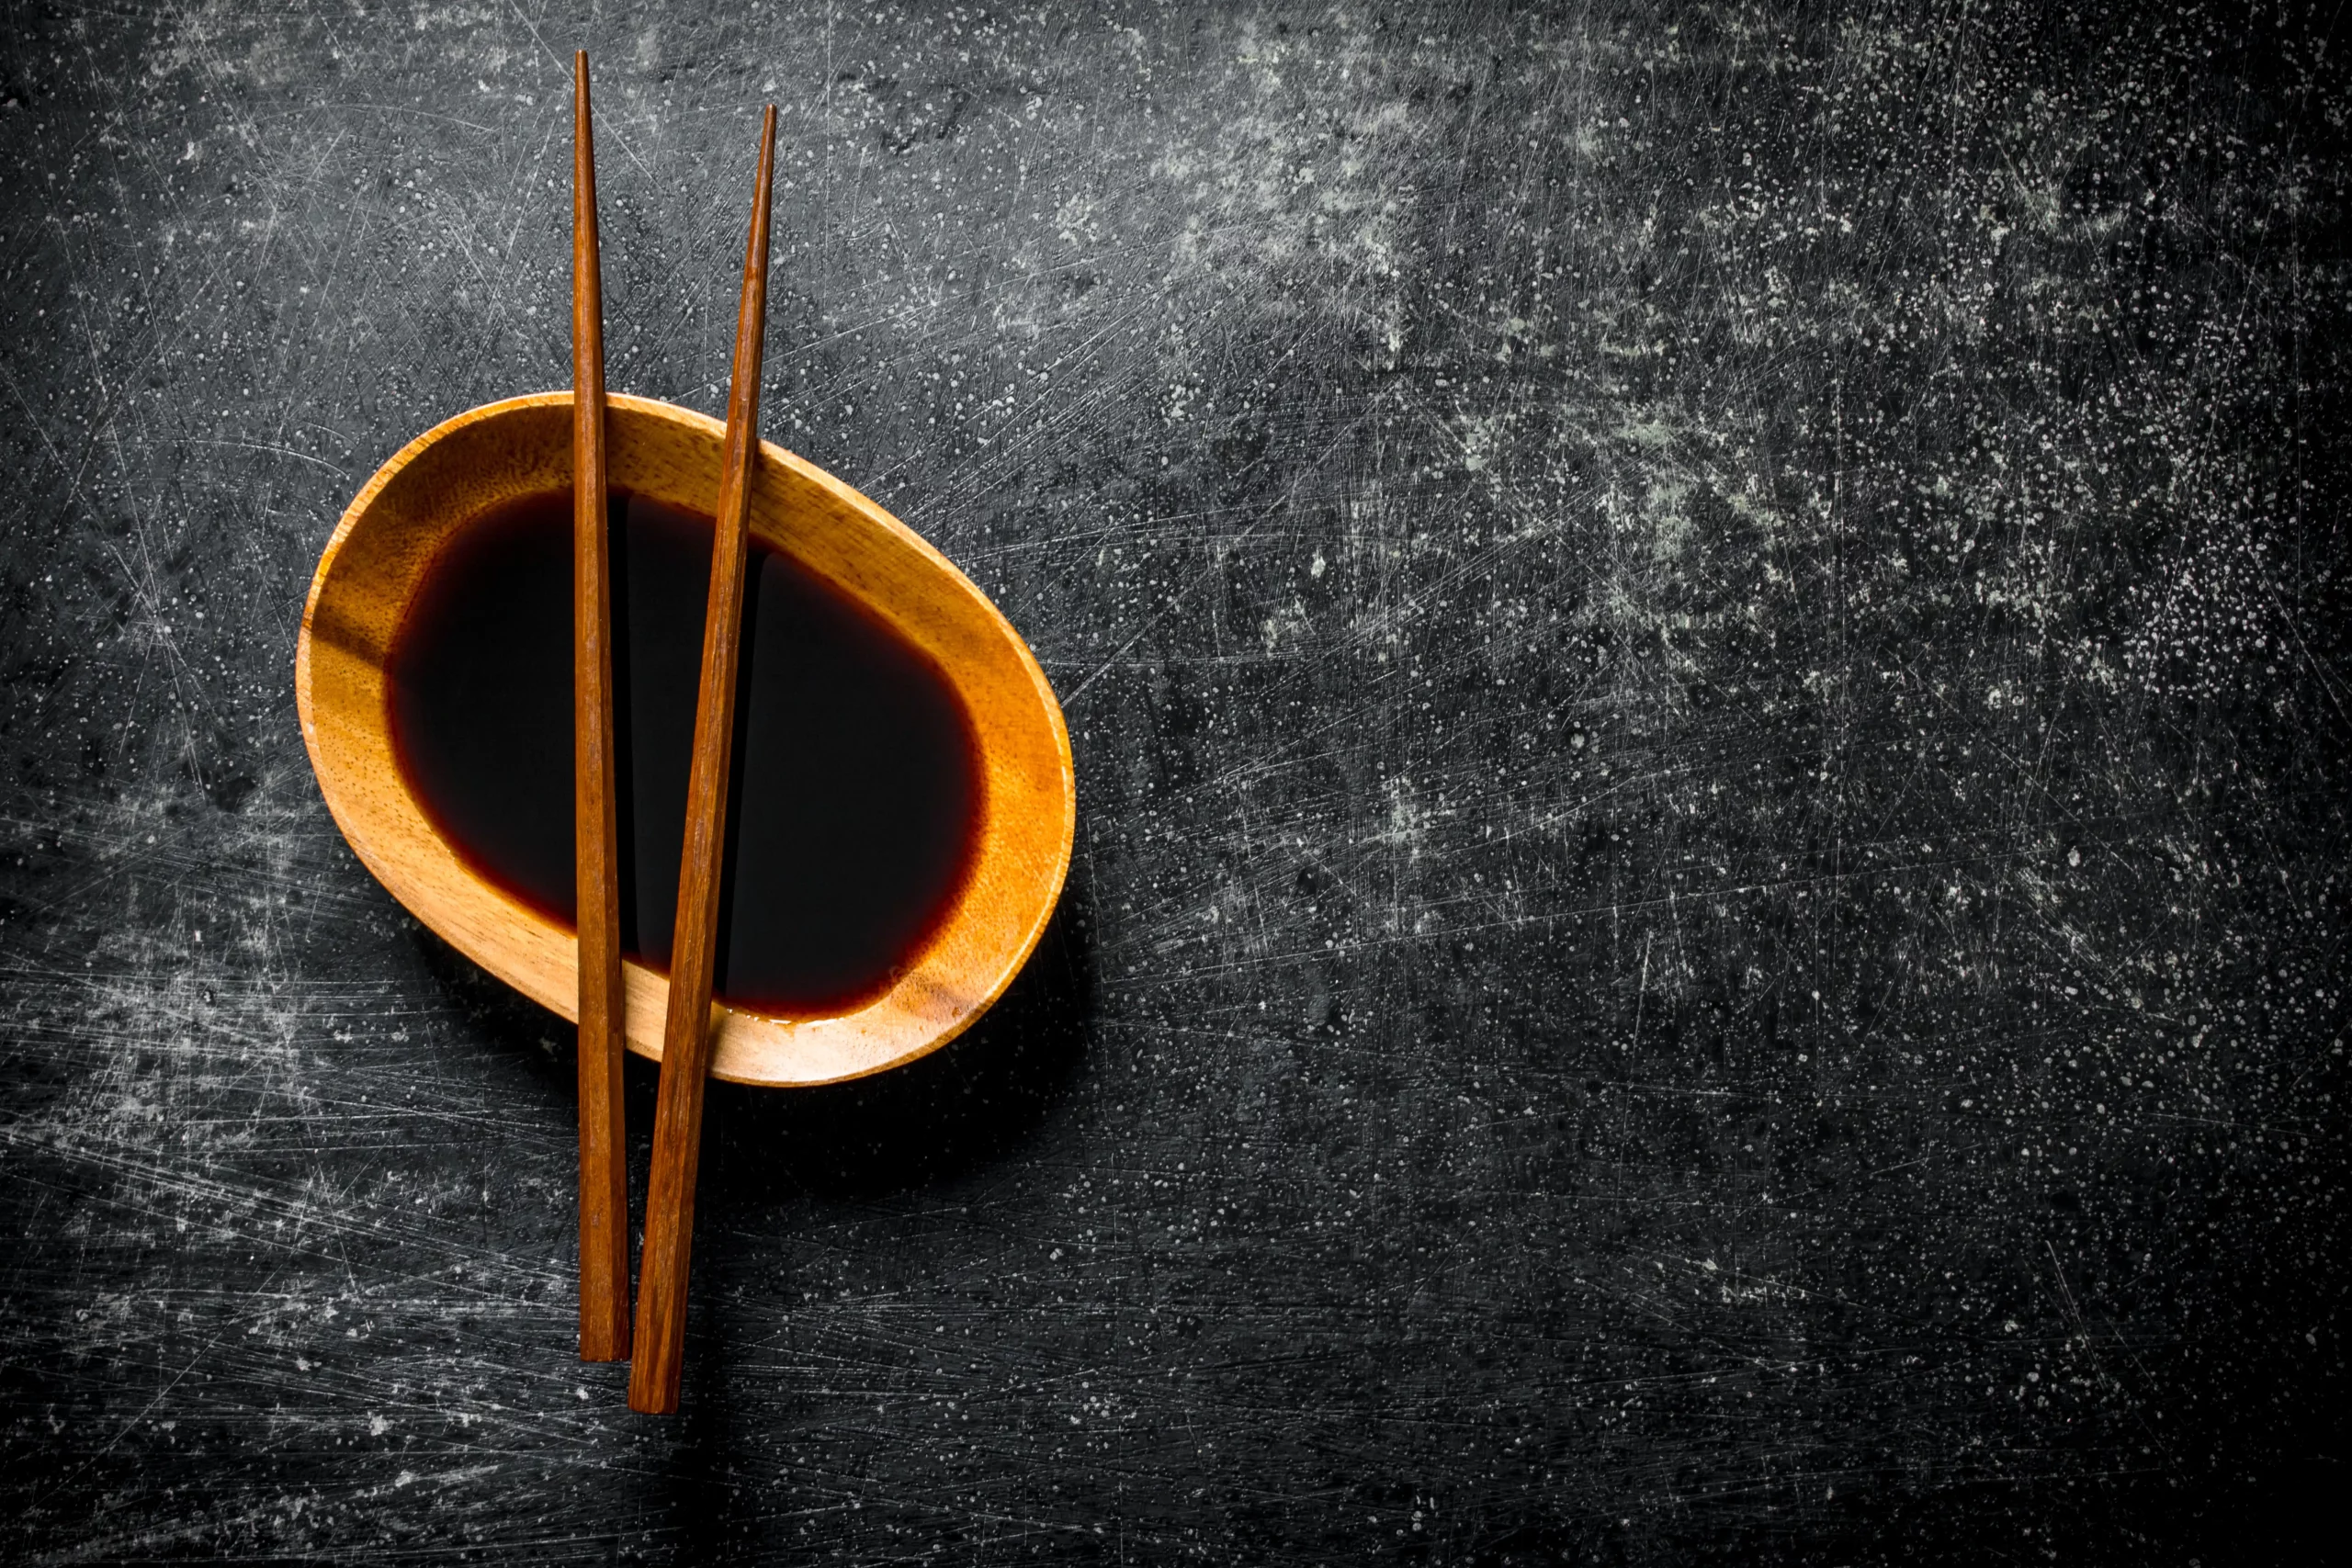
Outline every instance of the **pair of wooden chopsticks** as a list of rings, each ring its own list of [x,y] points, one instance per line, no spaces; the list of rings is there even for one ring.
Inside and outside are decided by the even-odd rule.
[[[763,339],[775,108],[768,105],[763,117],[728,406],[673,950],[628,1404],[639,1412],[673,1413],[678,1406],[692,1223],[711,1018],[727,800]],[[601,293],[587,58],[575,54],[574,368],[575,783],[579,979],[581,1357],[610,1361],[631,1355],[622,1066],[626,1019],[620,953]]]

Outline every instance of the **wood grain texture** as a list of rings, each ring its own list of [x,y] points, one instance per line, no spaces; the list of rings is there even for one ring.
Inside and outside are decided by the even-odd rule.
[[[710,1071],[724,1080],[775,1086],[834,1082],[884,1070],[935,1049],[967,1028],[1005,988],[1042,933],[1069,867],[1076,810],[1067,729],[1050,683],[1004,615],[947,560],[863,494],[772,444],[763,444],[751,493],[750,528],[757,538],[823,576],[937,662],[967,707],[978,742],[983,798],[977,859],[962,897],[932,941],[888,992],[854,1014],[786,1019],[719,1007]],[[387,463],[353,501],[316,570],[297,649],[295,693],[306,749],[334,819],[361,862],[417,917],[482,967],[562,1017],[577,1018],[575,934],[484,883],[435,831],[402,780],[386,724],[383,660],[399,620],[440,542],[466,520],[507,499],[569,487],[573,398],[561,391],[509,400],[461,414],[419,437]],[[611,484],[692,512],[716,513],[723,425],[704,414],[616,393],[606,400]],[[664,975],[625,962],[629,1050],[659,1060],[668,985]]]
[[[572,271],[573,299],[574,786],[578,995],[580,1352],[585,1361],[610,1361],[628,1355],[630,1323],[626,1124],[622,1091],[626,1002],[622,969],[606,458],[603,308],[588,59],[582,51],[575,55]]]
[[[709,1042],[742,617],[752,456],[757,447],[761,367],[764,343],[775,109],[771,104],[763,113],[739,310],[705,624],[649,1194],[629,1405],[639,1412],[674,1413],[679,1404],[695,1202]]]

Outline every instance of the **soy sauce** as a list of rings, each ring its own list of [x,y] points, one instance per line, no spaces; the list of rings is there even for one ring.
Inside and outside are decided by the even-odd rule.
[[[959,895],[975,856],[982,789],[971,722],[956,691],[928,656],[815,574],[754,541],[747,573],[716,989],[729,1005],[786,1018],[841,1015],[881,995],[934,933]],[[571,493],[525,497],[463,525],[435,558],[397,632],[387,665],[390,730],[402,775],[437,829],[481,876],[565,925],[575,919]],[[623,949],[650,966],[666,970],[672,944],[713,529],[712,520],[616,491],[610,513]]]

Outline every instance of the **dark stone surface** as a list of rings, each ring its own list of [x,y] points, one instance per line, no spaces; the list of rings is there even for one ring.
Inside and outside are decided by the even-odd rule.
[[[525,4],[6,7],[0,33],[0,1554],[22,1562],[153,1558],[1546,1563],[2289,1561],[2291,1505],[2341,1495],[2345,1446],[2346,75],[2328,5],[1421,7],[605,6],[585,18]],[[1083,820],[1062,927],[990,1028],[899,1077],[808,1095],[714,1094],[684,1416],[631,1417],[618,1371],[574,1362],[567,1032],[424,935],[353,861],[314,791],[290,709],[293,633],[311,566],[344,503],[385,457],[448,413],[566,379],[567,57],[583,41],[599,62],[613,384],[718,407],[757,103],[783,105],[768,431],[895,508],[996,596],[1054,676],[1073,723]]]

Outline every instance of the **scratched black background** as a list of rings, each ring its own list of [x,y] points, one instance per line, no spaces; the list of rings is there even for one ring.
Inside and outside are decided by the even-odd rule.
[[[53,6],[0,3],[0,1556],[36,1563],[162,1558],[1548,1563],[2297,1561],[2288,1506],[2344,1493],[2347,321],[2345,33],[2334,4],[1401,6]],[[989,1028],[893,1078],[808,1094],[714,1092],[683,1416],[630,1416],[620,1371],[575,1362],[569,1033],[425,935],[355,863],[315,793],[291,711],[293,635],[312,565],[345,502],[410,436],[470,404],[567,382],[569,51],[596,61],[613,385],[719,409],[759,102],[782,106],[767,433],[876,495],[960,563],[1033,642],[1071,718],[1082,810],[1069,900],[1054,937]],[[631,1080],[640,1190],[651,1074]]]

